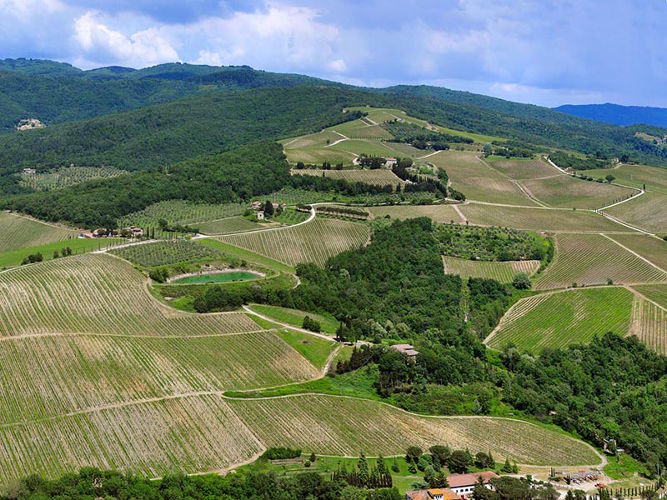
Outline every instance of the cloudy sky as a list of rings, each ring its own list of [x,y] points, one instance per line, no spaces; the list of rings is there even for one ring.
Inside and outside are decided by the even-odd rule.
[[[48,58],[68,62],[85,69],[109,65],[143,67],[173,61],[218,65],[248,65],[265,70],[301,73],[359,85],[378,86],[425,83],[487,94],[518,101],[553,106],[566,103],[613,102],[624,104],[667,106],[667,0],[287,0],[283,1],[161,0],[0,0],[0,57]]]

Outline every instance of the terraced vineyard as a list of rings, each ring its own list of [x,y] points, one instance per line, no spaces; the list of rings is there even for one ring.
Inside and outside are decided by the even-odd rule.
[[[575,283],[580,286],[584,285],[605,284],[609,278],[615,283],[635,283],[658,282],[667,280],[667,274],[657,269],[616,244],[609,239],[601,235],[589,234],[569,234],[565,233],[556,235],[556,251],[554,259],[547,269],[535,282],[535,289],[565,288]]]
[[[246,205],[236,203],[222,204],[201,204],[180,200],[170,200],[153,204],[140,211],[129,214],[118,221],[120,227],[135,225],[141,227],[158,227],[161,219],[165,220],[169,223],[177,223],[186,225],[199,223],[239,215],[246,209]]]
[[[219,396],[200,396],[144,403],[120,407],[114,407],[36,422],[0,427],[0,482],[5,484],[34,473],[53,478],[85,466],[138,472],[152,477],[179,470],[188,473],[217,470],[246,461],[262,450],[262,446],[244,424]]]
[[[434,443],[447,444],[454,448],[468,448],[474,453],[478,450],[490,450],[497,459],[511,458],[520,463],[543,464],[595,464],[600,462],[599,456],[588,446],[567,437],[522,421],[484,417],[450,418],[420,417],[377,402],[352,398],[318,395],[301,395],[281,398],[254,400],[233,400],[228,403],[244,421],[250,423],[254,433],[267,446],[286,446],[299,447],[317,454],[346,455],[356,456],[361,452],[389,455],[403,454],[408,445],[416,445],[425,450]]]
[[[76,237],[78,233],[76,230],[44,223],[25,217],[5,212],[0,212],[0,252],[5,252],[65,240]]]
[[[43,263],[16,269],[0,274],[0,337],[23,335],[46,335],[56,333],[78,333],[138,336],[191,336],[259,331],[258,325],[242,313],[224,313],[202,316],[178,312],[157,302],[147,292],[142,275],[122,260],[103,254],[87,254]]]
[[[491,261],[474,261],[448,256],[442,256],[443,261],[444,271],[447,274],[457,274],[464,278],[474,277],[494,279],[502,283],[508,283],[512,281],[515,274],[521,272],[531,275],[536,272],[540,265],[540,261],[535,260],[499,262]]]
[[[501,349],[510,342],[523,351],[537,354],[545,347],[557,348],[571,344],[588,342],[595,336],[611,331],[624,336],[629,330],[632,314],[633,294],[625,288],[617,287],[595,289],[575,290],[537,295],[520,300],[502,318],[497,328],[486,341],[491,348]]]
[[[468,199],[496,203],[513,204],[527,206],[536,206],[536,203],[526,196],[515,183],[487,164],[478,157],[478,153],[453,151],[442,151],[428,158],[428,162],[446,171],[452,183],[452,187],[464,193]]]
[[[323,219],[317,218],[311,222],[298,226],[250,233],[225,236],[220,238],[221,241],[252,251],[290,265],[295,265],[301,262],[314,262],[322,266],[328,258],[347,249],[363,245],[368,240],[369,232],[367,225],[333,219]]]
[[[478,225],[508,227],[527,230],[561,232],[590,232],[613,231],[629,231],[628,229],[612,222],[600,215],[590,212],[567,210],[554,210],[539,208],[508,207],[471,203],[460,206],[460,210],[472,224]]]
[[[0,357],[3,367],[0,397],[0,426],[23,420],[36,420],[102,406],[195,392],[250,389],[304,381],[317,377],[320,372],[293,348],[271,331],[244,334],[189,337],[187,332],[182,332],[183,337],[161,338],[100,336],[96,335],[51,335],[21,338],[0,341]],[[203,327],[209,324],[206,317],[199,317]]]
[[[82,183],[95,179],[103,179],[116,177],[125,174],[126,171],[112,167],[90,167],[77,166],[73,167],[63,167],[43,173],[25,173],[21,174],[21,185],[38,191],[58,189]]]
[[[351,182],[358,182],[376,185],[390,185],[395,186],[399,184],[403,184],[403,181],[399,178],[390,170],[384,168],[373,170],[350,169],[340,170],[325,170],[312,169],[292,170],[292,175],[309,175],[313,176],[326,177],[333,179],[342,179]]]
[[[201,245],[195,242],[183,240],[168,240],[158,242],[134,245],[110,250],[111,254],[116,255],[124,259],[142,266],[147,267],[164,265],[187,261],[200,258],[219,256],[221,254],[210,247]]]
[[[632,327],[629,333],[636,336],[649,347],[655,351],[663,355],[667,355],[667,314],[666,310],[649,301],[641,297],[636,297],[633,303]]]
[[[637,191],[606,183],[601,183],[582,180],[565,175],[560,175],[554,177],[521,181],[526,189],[536,198],[550,206],[556,207],[594,209],[609,205],[627,198]]]

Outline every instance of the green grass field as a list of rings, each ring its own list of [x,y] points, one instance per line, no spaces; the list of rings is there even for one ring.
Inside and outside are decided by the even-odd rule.
[[[276,334],[279,338],[291,346],[297,351],[314,366],[319,369],[324,367],[329,356],[333,352],[337,345],[335,341],[328,341],[318,337],[294,330],[285,328],[278,328]]]
[[[545,347],[556,348],[575,343],[587,343],[595,336],[611,331],[623,336],[628,332],[632,314],[633,294],[625,288],[615,287],[583,290],[573,290],[550,294],[542,294],[522,299],[513,306],[502,319],[495,332],[486,342],[492,348],[501,349],[508,344],[514,344],[522,351],[537,354]]]
[[[488,278],[493,279],[502,283],[511,283],[515,274],[521,272],[531,275],[536,272],[540,265],[540,261],[533,260],[525,261],[492,262],[490,261],[472,261],[449,256],[442,256],[443,261],[444,271],[447,274],[455,274],[459,275],[463,278],[475,277],[476,278]]]
[[[340,323],[331,316],[327,316],[314,313],[305,312],[300,310],[262,304],[251,304],[251,309],[262,315],[280,322],[301,328],[303,323],[303,317],[308,316],[320,323],[322,333],[334,335]]]
[[[612,175],[616,178],[614,182],[631,186],[637,188],[643,188],[645,185],[648,192],[660,192],[667,195],[667,172],[664,168],[641,165],[632,165],[624,164],[615,168],[607,169],[597,169],[581,171],[582,174],[591,177],[604,179],[608,175]]]
[[[233,257],[252,263],[257,264],[263,267],[279,273],[286,273],[293,274],[295,271],[294,267],[288,265],[263,255],[211,238],[199,240],[200,244]]]
[[[351,182],[359,182],[376,185],[390,185],[395,186],[404,182],[390,170],[385,168],[373,170],[350,169],[340,170],[327,170],[327,171],[312,169],[296,170],[292,170],[292,175],[308,175],[322,177],[327,177],[333,179],[342,179]]]
[[[326,259],[348,249],[363,245],[368,240],[369,232],[367,225],[340,220],[318,218],[306,224],[291,228],[290,227],[252,233],[231,235],[220,237],[222,242],[237,246],[293,266],[301,262],[314,262],[320,265],[324,264]]]
[[[421,217],[430,217],[434,222],[445,223],[451,222],[458,223],[462,222],[460,217],[452,205],[395,205],[393,206],[385,206],[369,207],[369,211],[377,218],[389,216],[391,218],[400,220]]]
[[[636,285],[632,287],[640,293],[664,308],[667,308],[667,284],[657,284],[655,285]]]
[[[38,246],[50,243],[59,242],[75,238],[78,234],[77,230],[45,223],[27,217],[5,212],[0,212],[0,248],[1,253]]]
[[[657,269],[616,244],[609,239],[601,235],[591,234],[570,234],[564,233],[556,235],[556,251],[553,261],[534,283],[535,289],[566,288],[575,283],[579,286],[588,285],[605,284],[609,278],[616,284],[625,283],[634,283],[657,282],[667,280],[667,274]]]
[[[54,251],[57,251],[61,256],[63,248],[68,247],[72,250],[72,255],[82,254],[122,243],[126,240],[112,238],[106,239],[74,238],[21,249],[8,251],[0,253],[0,269],[18,266],[27,255],[39,253],[43,255],[44,261],[51,260],[54,258]]]

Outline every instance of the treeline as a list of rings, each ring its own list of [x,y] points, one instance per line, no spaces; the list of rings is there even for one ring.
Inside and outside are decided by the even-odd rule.
[[[428,191],[429,192],[440,193],[443,197],[447,197],[447,176],[435,178],[428,176],[421,175],[410,170],[414,161],[410,158],[397,158],[396,162],[392,166],[392,172],[403,181],[408,181],[403,188],[404,192]]]
[[[474,141],[470,138],[458,135],[442,133],[436,130],[430,130],[412,123],[401,122],[395,119],[382,124],[383,129],[384,128],[394,136],[392,142],[400,142],[409,144],[418,149],[446,150],[450,148],[449,143],[459,143],[472,144]]]
[[[549,154],[549,159],[559,167],[563,169],[586,170],[611,167],[611,161],[601,153],[594,155],[590,155],[583,158],[563,152],[557,151]],[[620,160],[627,163],[628,159],[627,155],[623,155],[623,159]]]
[[[110,179],[96,180],[60,190],[27,194],[4,199],[0,203],[3,208],[24,212],[43,220],[54,221],[66,221],[85,227],[115,227],[119,218],[130,213],[141,210],[153,203],[171,199],[183,199],[200,202],[217,203],[233,202],[276,191],[290,183],[289,167],[284,157],[281,146],[270,141],[246,146],[235,151],[204,156],[182,162],[167,169],[159,169],[125,175]]]
[[[0,496],[1,500],[62,498],[74,499],[105,498],[128,499],[172,500],[177,498],[235,500],[278,499],[340,499],[345,498],[365,500],[402,500],[401,496],[396,488],[383,488],[374,490],[353,486],[341,479],[332,480],[314,472],[299,473],[294,475],[279,477],[273,473],[256,472],[252,471],[223,476],[218,474],[188,476],[181,474],[170,474],[156,480],[134,474],[125,474],[114,471],[101,471],[96,468],[82,468],[79,472],[67,474],[52,480],[47,480],[35,475],[26,477],[10,487],[5,487]]]

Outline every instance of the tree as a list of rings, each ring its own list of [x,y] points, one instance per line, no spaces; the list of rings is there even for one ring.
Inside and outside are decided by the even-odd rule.
[[[360,484],[367,485],[370,478],[369,473],[369,469],[367,461],[364,454],[362,452],[358,461],[357,465]]]
[[[611,183],[614,179],[615,181],[615,176],[609,174],[604,178],[606,179],[608,183]]]
[[[313,463],[316,461],[316,454],[315,456],[314,452],[311,452],[309,459],[310,462]]]
[[[435,457],[437,456],[440,464],[443,465],[447,464],[449,458],[451,454],[451,449],[447,446],[439,445],[435,445],[429,448],[430,453]]]
[[[271,216],[274,214],[274,210],[272,202],[269,200],[267,200],[264,205],[264,211],[265,215],[270,217]]]
[[[449,458],[448,463],[447,461],[449,470],[455,473],[466,473],[473,463],[473,458],[467,450],[455,450]]]
[[[321,326],[319,322],[315,320],[314,320],[307,315],[303,318],[302,328],[318,333],[321,331]]]
[[[417,464],[419,459],[421,456],[423,452],[422,452],[421,448],[420,448],[416,446],[411,446],[407,448],[406,453],[406,461],[411,462]]]
[[[391,468],[393,472],[398,473],[400,472],[400,466],[397,459],[395,458],[394,457]]]
[[[501,469],[501,472],[506,473],[512,473],[513,469],[508,457],[506,459]]]
[[[528,274],[523,272],[515,273],[512,284],[517,289],[530,289],[532,285]]]

